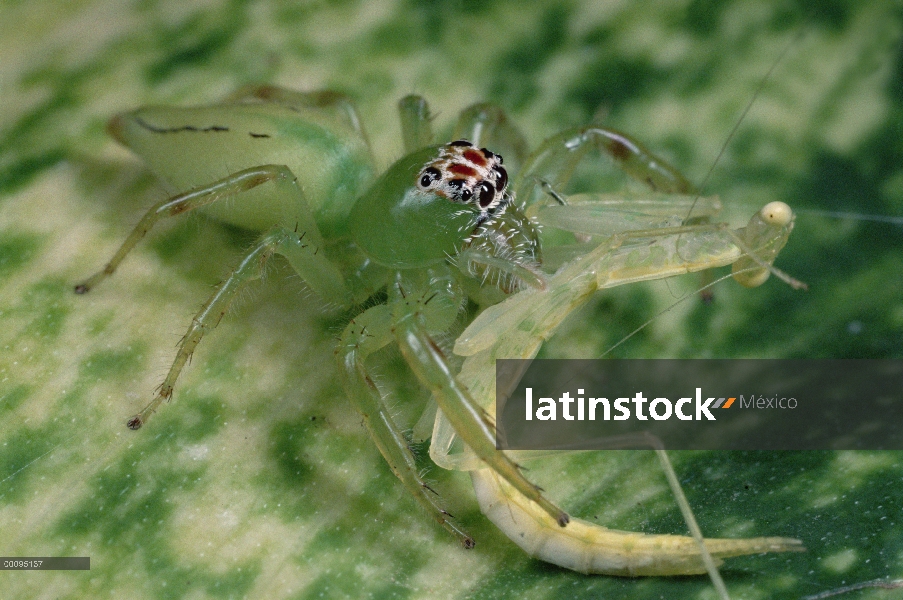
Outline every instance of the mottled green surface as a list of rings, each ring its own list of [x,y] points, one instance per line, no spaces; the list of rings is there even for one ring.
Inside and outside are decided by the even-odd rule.
[[[91,572],[19,572],[0,575],[0,597],[267,598],[371,597],[378,598],[714,598],[706,577],[631,580],[577,575],[528,559],[479,514],[465,475],[435,471],[436,487],[479,544],[467,553],[426,517],[393,478],[333,379],[332,344],[343,323],[318,311],[320,303],[279,265],[200,348],[168,405],[138,434],[125,430],[124,420],[150,399],[192,314],[250,239],[247,234],[193,217],[163,226],[127,260],[120,273],[88,296],[76,297],[70,286],[101,265],[147,205],[169,193],[103,134],[104,122],[117,111],[148,103],[198,103],[216,99],[243,83],[264,81],[301,89],[332,87],[355,96],[384,166],[401,151],[393,102],[410,91],[429,97],[441,129],[469,102],[491,99],[508,109],[533,142],[604,109],[611,125],[633,133],[700,183],[766,70],[792,42],[704,187],[724,199],[730,221],[738,224],[766,201],[783,200],[799,211],[796,230],[778,264],[812,288],[800,293],[774,281],[752,292],[727,283],[717,287],[714,305],[684,302],[617,350],[620,356],[705,357],[901,357],[903,353],[903,229],[900,224],[827,217],[815,211],[903,216],[903,67],[900,7],[892,2],[762,2],[533,2],[348,1],[327,3],[97,2],[3,2],[0,26],[0,389],[0,555],[90,555]],[[736,598],[793,598],[875,578],[903,578],[903,467],[899,453],[811,453],[677,454],[675,463],[704,531],[714,536],[783,535],[804,539],[808,553],[734,559],[723,573]],[[683,524],[652,455],[609,451],[532,465],[530,473],[573,513],[617,528],[681,533]],[[544,352],[556,356],[595,356],[697,284],[694,279],[607,292],[569,321]],[[381,368],[382,380],[399,388],[398,413],[416,421],[423,396],[390,352]],[[855,598],[888,598],[899,592],[871,589]]]

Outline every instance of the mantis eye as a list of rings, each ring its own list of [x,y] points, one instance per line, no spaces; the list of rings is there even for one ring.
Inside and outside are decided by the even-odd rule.
[[[433,185],[437,181],[441,178],[441,174],[439,170],[433,167],[428,167],[422,171],[418,184],[421,189],[426,189]]]

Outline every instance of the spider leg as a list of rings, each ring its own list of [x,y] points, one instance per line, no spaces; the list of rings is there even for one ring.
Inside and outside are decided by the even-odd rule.
[[[520,168],[528,154],[528,144],[526,138],[520,130],[508,117],[503,109],[496,105],[488,103],[477,103],[461,111],[453,133],[453,139],[466,139],[478,147],[483,146],[503,156],[505,160],[505,166],[510,170]]]
[[[510,120],[500,107],[487,103],[477,103],[463,110],[459,116],[451,139],[464,139],[479,147],[484,146],[501,155],[507,160],[506,167],[511,168],[522,164],[528,152],[528,144],[524,135]],[[398,105],[405,152],[411,152],[435,142],[432,128],[433,116],[425,99],[418,95],[408,95],[400,100]]]
[[[434,143],[434,137],[432,129],[432,121],[433,117],[430,113],[427,101],[420,95],[407,95],[399,101],[398,107],[405,153],[410,153]]]
[[[457,537],[466,548],[474,547],[474,540],[452,521],[448,512],[441,506],[437,494],[422,480],[407,438],[394,420],[386,401],[364,363],[367,356],[393,341],[391,326],[391,311],[388,305],[379,305],[370,308],[353,320],[343,332],[336,355],[346,393],[363,418],[369,433],[393,472],[416,499],[444,528]]]
[[[654,191],[685,194],[693,194],[697,191],[676,169],[648,150],[639,142],[627,135],[614,130],[594,125],[565,130],[547,139],[534,151],[518,174],[513,184],[513,189],[519,203],[528,207],[543,200],[545,194],[541,184],[545,182],[557,190],[563,188],[570,179],[576,167],[591,149],[596,148],[613,159],[616,165],[633,178],[647,185]]]
[[[295,177],[287,167],[279,165],[264,165],[243,170],[207,185],[174,196],[155,205],[148,210],[104,268],[74,287],[77,294],[86,293],[115,271],[124,258],[160,219],[176,216],[227,199],[242,200],[242,193],[267,183],[273,187],[272,196],[290,199],[293,214],[281,216],[280,222],[293,227],[300,233],[296,237],[303,237],[304,245],[311,250],[305,260],[292,264],[296,271],[322,298],[347,304],[350,300],[339,271],[320,251],[325,244],[316,223],[313,214]]]
[[[130,428],[138,430],[162,402],[171,398],[175,382],[203,337],[219,323],[239,290],[247,283],[262,276],[267,259],[275,253],[282,254],[309,286],[323,298],[341,306],[350,305],[351,298],[338,269],[321,251],[324,243],[302,191],[294,175],[285,166],[265,165],[240,171],[213,183],[173,197],[157,204],[148,211],[103,269],[76,287],[76,293],[85,293],[114,272],[123,259],[160,219],[178,215],[228,198],[243,199],[242,193],[266,183],[270,183],[272,196],[288,199],[297,229],[275,226],[258,240],[228,277],[216,289],[197,314],[179,344],[176,356],[154,399],[139,413],[127,422]]]
[[[306,243],[296,232],[278,226],[261,237],[227,278],[217,286],[214,292],[194,317],[187,331],[179,342],[176,356],[154,399],[140,412],[128,421],[128,427],[134,430],[140,428],[163,402],[171,398],[176,381],[203,337],[217,326],[237,294],[244,285],[263,276],[266,263],[273,254],[282,254],[296,271],[310,271],[305,267],[312,262],[319,268],[325,265],[332,267],[323,257],[316,254],[316,248]],[[341,278],[333,284],[341,287]]]
[[[485,464],[510,484],[522,495],[534,503],[560,526],[565,527],[570,519],[567,514],[543,496],[541,490],[524,477],[519,466],[495,447],[495,428],[493,418],[474,400],[469,391],[453,373],[447,358],[428,332],[432,327],[426,305],[438,298],[448,297],[455,292],[441,281],[431,280],[427,287],[415,287],[400,278],[390,289],[390,301],[393,312],[394,334],[404,357],[416,376],[433,394],[440,409],[459,437]]]

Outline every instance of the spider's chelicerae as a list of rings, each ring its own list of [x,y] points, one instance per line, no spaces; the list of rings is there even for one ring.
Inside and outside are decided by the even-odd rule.
[[[787,204],[772,202],[751,217],[748,226],[734,230],[707,222],[720,209],[717,199],[696,198],[689,182],[627,135],[593,124],[560,132],[528,154],[522,136],[497,107],[481,104],[461,112],[453,142],[434,146],[429,112],[422,98],[410,96],[400,102],[405,155],[377,177],[369,144],[351,101],[332,92],[301,93],[272,87],[245,88],[219,104],[191,108],[147,107],[115,117],[108,126],[113,136],[141,156],[162,179],[184,192],[151,208],[104,269],[75,288],[83,294],[113,272],[125,256],[159,219],[197,209],[229,223],[264,233],[197,314],[155,399],[127,424],[137,430],[171,394],[179,374],[206,332],[216,325],[243,284],[261,277],[267,257],[280,253],[313,291],[336,307],[370,306],[353,318],[342,333],[335,357],[346,392],[395,475],[437,521],[469,548],[475,542],[453,522],[421,477],[407,440],[368,370],[367,355],[395,342],[416,377],[433,394],[439,409],[430,455],[441,466],[470,469],[483,513],[532,556],[582,572],[621,575],[667,575],[705,572],[703,550],[694,538],[613,531],[569,517],[529,481],[509,456],[497,450],[489,407],[494,398],[495,358],[530,358],[568,314],[602,288],[734,263],[735,278],[747,286],[760,285],[774,269],[771,264],[792,230],[793,216]],[[564,197],[561,192],[578,163],[595,147],[654,191],[642,199],[596,194]],[[781,537],[740,540],[706,540],[705,547],[714,558],[801,548],[799,541]],[[467,358],[457,374],[432,336],[450,329],[469,300],[481,310],[456,342],[454,352]],[[469,449],[464,457],[447,454],[455,436]],[[234,172],[222,179],[223,164]],[[520,164],[516,177],[507,169]]]

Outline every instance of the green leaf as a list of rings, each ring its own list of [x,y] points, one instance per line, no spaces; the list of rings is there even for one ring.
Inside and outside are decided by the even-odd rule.
[[[726,219],[738,226],[765,202],[782,199],[798,211],[796,230],[776,264],[812,288],[799,293],[774,280],[753,291],[722,283],[710,305],[691,299],[676,306],[618,349],[620,357],[901,357],[903,242],[901,10],[891,2],[830,1],[802,15],[792,3],[731,1],[650,3],[349,1],[332,3],[156,2],[133,4],[100,0],[62,3],[7,3],[0,25],[4,109],[0,131],[0,550],[3,556],[91,556],[91,572],[4,572],[3,596],[110,597],[715,598],[707,577],[628,579],[580,575],[529,559],[479,513],[466,475],[433,468],[434,486],[479,545],[466,552],[420,510],[391,474],[338,385],[333,367],[334,340],[343,327],[279,262],[202,344],[168,404],[141,432],[128,432],[124,421],[151,399],[193,314],[253,238],[193,215],[163,225],[127,259],[116,275],[86,296],[74,296],[71,286],[104,264],[145,207],[171,193],[104,135],[103,124],[114,113],[142,104],[209,103],[245,83],[263,81],[300,89],[333,88],[355,97],[382,166],[402,152],[394,102],[411,91],[428,97],[442,132],[468,104],[487,99],[505,107],[533,143],[605,111],[605,123],[632,134],[726,203]],[[722,571],[733,598],[794,598],[860,582],[901,578],[903,472],[899,452],[717,453],[676,453],[674,463],[704,532],[711,536],[783,535],[803,539],[807,553],[732,559]],[[652,453],[618,451],[578,455],[530,465],[530,475],[570,512],[612,528],[682,534],[685,529]],[[690,278],[607,291],[568,320],[543,351],[546,356],[597,356],[699,283]],[[427,399],[391,350],[381,357],[381,380],[396,392],[398,414],[413,426]],[[890,596],[868,587],[857,598]],[[758,82],[778,62],[753,102]],[[748,103],[752,108],[728,139]]]

